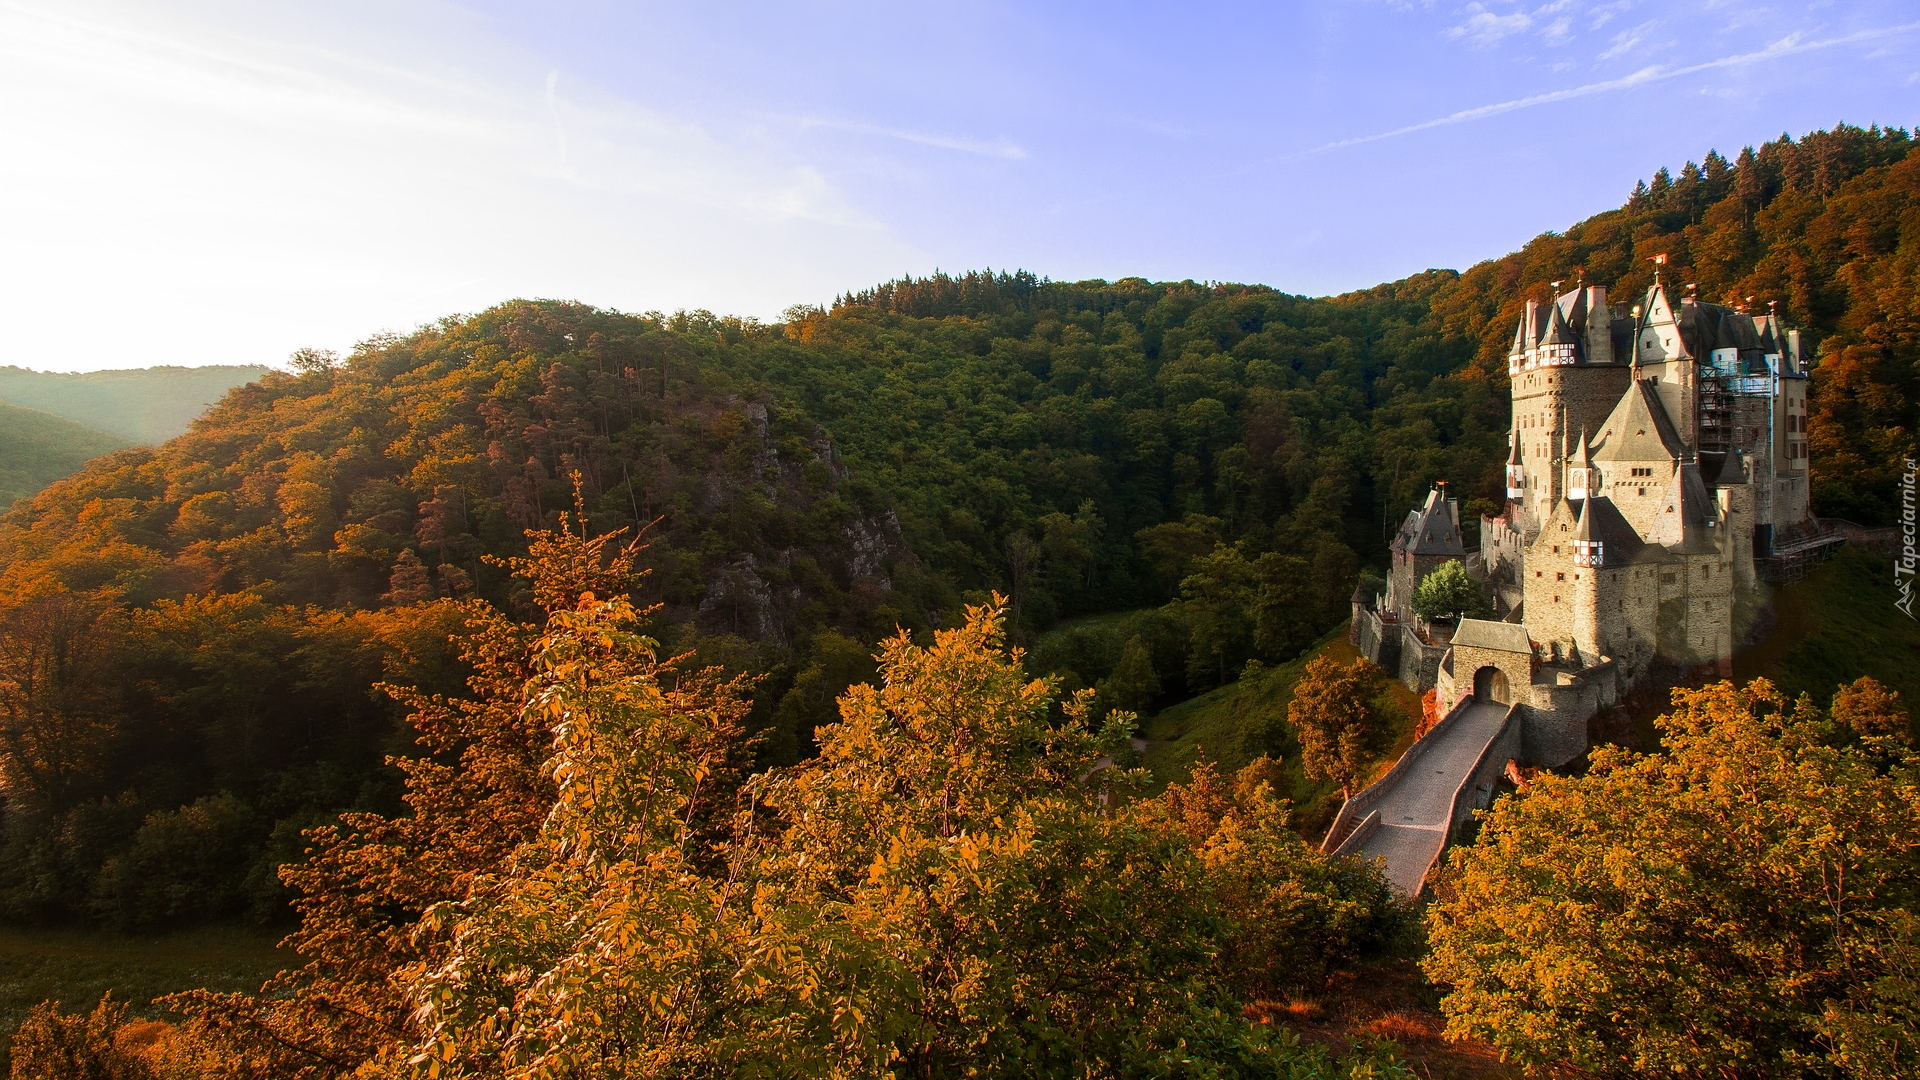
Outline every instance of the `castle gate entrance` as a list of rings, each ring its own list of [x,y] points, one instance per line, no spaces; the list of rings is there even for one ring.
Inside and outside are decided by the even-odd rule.
[[[1475,673],[1473,695],[1476,702],[1507,704],[1511,704],[1511,694],[1506,673],[1498,667],[1487,666],[1481,668]]]

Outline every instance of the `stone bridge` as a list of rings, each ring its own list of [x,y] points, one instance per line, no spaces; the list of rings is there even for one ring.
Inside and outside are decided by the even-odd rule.
[[[1496,701],[1479,701],[1467,695],[1424,737],[1416,741],[1385,776],[1345,802],[1321,848],[1329,852],[1383,860],[1388,881],[1402,896],[1416,897],[1458,826],[1476,809],[1484,807],[1508,761],[1519,756],[1521,732],[1520,706]]]

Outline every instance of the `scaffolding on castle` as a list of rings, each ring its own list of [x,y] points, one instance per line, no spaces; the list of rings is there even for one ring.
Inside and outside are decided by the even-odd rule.
[[[1848,539],[1845,533],[1824,522],[1818,522],[1815,526],[1804,531],[1773,538],[1766,552],[1755,551],[1755,568],[1760,579],[1774,585],[1791,584],[1800,581],[1814,568],[1831,558]]]

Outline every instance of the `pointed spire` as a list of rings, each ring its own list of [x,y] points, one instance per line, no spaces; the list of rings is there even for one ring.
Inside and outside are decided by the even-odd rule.
[[[1578,341],[1566,319],[1560,304],[1556,302],[1552,306],[1542,344],[1549,345],[1562,344],[1571,345]]]
[[[1572,535],[1574,565],[1594,569],[1605,567],[1604,545],[1596,535],[1595,518],[1598,511],[1594,500],[1588,499],[1583,504],[1578,515]]]
[[[1567,495],[1569,499],[1585,500],[1591,496],[1593,489],[1593,475],[1586,430],[1583,426],[1576,446],[1567,464]]]

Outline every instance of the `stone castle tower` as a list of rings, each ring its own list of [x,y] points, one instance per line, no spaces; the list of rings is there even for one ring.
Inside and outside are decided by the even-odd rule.
[[[1417,689],[1437,688],[1443,709],[1469,696],[1524,705],[1526,758],[1558,765],[1585,751],[1587,718],[1620,699],[1659,659],[1682,668],[1729,671],[1738,605],[1763,578],[1782,578],[1838,540],[1822,532],[1809,511],[1806,428],[1808,371],[1798,331],[1785,330],[1777,318],[1684,298],[1676,305],[1658,278],[1635,305],[1615,307],[1601,286],[1583,286],[1543,304],[1529,300],[1508,352],[1512,413],[1504,514],[1481,520],[1481,552],[1464,560],[1494,596],[1494,621],[1464,620],[1458,628],[1415,626],[1404,606],[1423,573],[1400,582],[1402,538],[1396,541],[1392,597],[1355,598],[1355,642]],[[1440,507],[1432,498],[1407,524],[1423,527]]]

